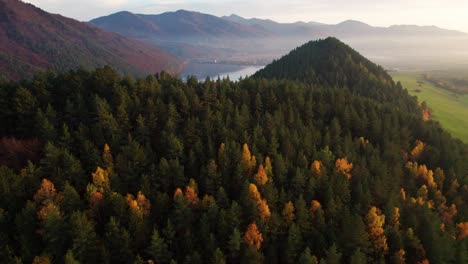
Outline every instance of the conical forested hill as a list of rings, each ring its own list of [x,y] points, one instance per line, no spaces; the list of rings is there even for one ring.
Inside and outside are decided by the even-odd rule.
[[[392,82],[392,78],[387,74],[383,68],[373,63],[364,57],[347,45],[335,38],[331,37],[323,40],[311,41],[293,50],[287,55],[265,67],[254,75],[254,77],[262,77],[272,79],[283,79],[296,80],[331,86],[355,88],[360,82],[373,79],[384,84],[388,84]]]
[[[253,77],[257,77],[271,79],[285,79],[299,81],[316,85],[332,87],[349,88],[353,93],[385,101],[391,100],[394,101],[400,100],[402,90],[397,88],[391,77],[382,67],[375,64],[364,57],[347,45],[336,38],[330,37],[323,40],[311,41],[295,49],[280,59],[274,61],[263,69],[257,72]]]

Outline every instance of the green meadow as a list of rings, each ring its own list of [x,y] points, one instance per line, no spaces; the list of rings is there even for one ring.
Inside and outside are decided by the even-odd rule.
[[[439,88],[424,80],[422,73],[416,72],[396,72],[398,73],[392,73],[393,80],[401,82],[404,88],[408,89],[409,93],[418,97],[418,101],[425,101],[426,103],[432,111],[432,119],[437,121],[448,131],[455,137],[460,139],[468,144],[468,95],[460,95],[444,89]]]

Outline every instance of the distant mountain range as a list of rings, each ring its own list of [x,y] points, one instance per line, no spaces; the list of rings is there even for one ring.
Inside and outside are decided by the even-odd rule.
[[[326,24],[315,22],[310,22],[280,23],[271,20],[259,19],[256,18],[248,19],[233,14],[233,15],[222,17],[223,19],[245,25],[261,27],[269,31],[278,36],[291,35],[298,35],[309,34],[322,37],[331,36],[336,36],[340,37],[361,35],[359,36],[380,36],[384,35],[397,36],[428,36],[432,35],[443,36],[453,36],[468,35],[465,33],[457,31],[444,29],[433,26],[399,25],[395,25],[388,27],[375,27],[359,21],[351,20],[347,20],[337,24]]]
[[[150,42],[163,48],[168,52],[185,60],[192,61],[216,61],[228,64],[266,64],[296,47],[311,40],[324,39],[330,36],[338,38],[374,61],[389,68],[397,67],[418,68],[435,68],[446,67],[458,64],[467,64],[468,58],[468,53],[465,48],[468,44],[468,34],[457,31],[444,29],[432,26],[398,25],[387,27],[375,27],[359,21],[349,20],[333,25],[313,22],[280,23],[270,20],[254,18],[248,19],[235,15],[220,17],[202,13],[183,10],[169,12],[156,15],[146,15],[121,12],[91,20],[90,23],[106,30],[111,31],[130,37]]]
[[[91,20],[90,23],[104,29],[122,34],[128,36],[145,38],[151,36],[162,38],[189,38],[193,37],[202,38],[206,37],[227,38],[240,38],[267,37],[271,33],[261,26],[238,23],[211,15],[183,10],[173,12],[169,12],[158,15],[149,15],[135,14],[125,11],[102,17]]]
[[[443,29],[433,26],[398,25],[387,27],[374,27],[359,21],[349,20],[333,25],[314,22],[279,23],[271,20],[253,18],[246,19],[237,15],[218,17],[212,15],[183,10],[179,10],[175,12],[168,12],[157,15],[134,14],[126,11],[120,12],[91,20],[90,23],[103,29],[119,33],[128,36],[140,38],[154,37],[163,39],[170,38],[187,38],[196,37],[201,38],[205,37],[218,38],[274,38],[290,36],[301,36],[311,38],[334,36],[340,37],[361,35],[372,36],[390,35],[395,36],[426,36],[430,35],[445,36],[454,36],[467,35],[462,32]]]
[[[9,79],[16,79],[29,77],[36,72],[45,70],[62,71],[81,67],[89,69],[105,65],[111,65],[122,73],[129,74],[144,74],[157,72],[164,70],[175,73],[180,72],[181,68],[181,61],[172,55],[168,54],[156,46],[125,37],[121,35],[105,31],[94,26],[58,15],[50,14],[32,5],[16,0],[0,0],[0,76]]]

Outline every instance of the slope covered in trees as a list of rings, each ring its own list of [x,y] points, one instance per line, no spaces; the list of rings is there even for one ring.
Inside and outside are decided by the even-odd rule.
[[[250,78],[237,82],[189,78],[185,81],[163,74],[137,79],[123,77],[107,67],[92,72],[74,71],[57,75],[41,75],[30,81],[0,84],[0,144],[0,258],[7,263],[31,262],[82,263],[143,263],[149,260],[159,263],[359,263],[466,263],[468,242],[468,146],[455,140],[436,123],[423,120],[419,112],[409,111],[418,107],[416,101],[379,70],[369,72],[378,77],[368,89],[359,88],[354,82],[329,79],[330,73],[321,71],[308,83],[298,77],[290,78],[299,81]],[[359,62],[347,66],[341,58],[332,70],[345,75],[346,80],[353,80],[347,69],[360,73]],[[369,62],[365,69],[379,68]],[[279,78],[288,78],[279,71]],[[296,71],[303,70],[297,62]],[[383,102],[377,98],[391,98]]]
[[[19,79],[31,76],[39,71],[51,70],[56,71],[64,71],[81,67],[89,69],[111,65],[122,73],[143,75],[164,70],[175,73],[180,71],[181,62],[176,58],[164,52],[155,46],[121,36],[78,21],[57,15],[50,14],[30,4],[26,4],[19,0],[0,0],[0,78]]]

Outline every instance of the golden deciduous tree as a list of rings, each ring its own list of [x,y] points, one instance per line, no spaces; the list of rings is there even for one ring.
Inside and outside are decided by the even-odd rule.
[[[243,168],[244,172],[247,176],[251,176],[252,172],[256,165],[256,161],[255,156],[251,155],[249,148],[247,144],[244,144],[243,146],[243,150],[241,158],[241,164]]]
[[[95,172],[92,173],[93,184],[94,184],[101,193],[106,193],[104,192],[110,189],[110,187],[109,174],[107,170],[105,170],[98,166]]]
[[[34,200],[39,204],[43,204],[43,205],[54,201],[57,195],[57,192],[53,183],[47,179],[43,178],[42,182],[40,187],[34,196]]]
[[[39,220],[44,220],[47,216],[56,215],[56,216],[60,216],[60,211],[58,207],[53,203],[49,203],[41,207],[37,213]]]
[[[136,198],[131,194],[127,194],[126,199],[128,205],[130,209],[131,213],[139,218],[143,218],[145,216],[149,215],[151,207],[150,201],[145,197],[145,195],[140,192],[139,191]]]
[[[174,199],[179,196],[183,196],[183,193],[181,189],[179,188],[177,188],[174,193],[173,197]]]
[[[406,192],[404,188],[401,188],[400,191],[400,196],[403,201],[405,201],[407,198]]]
[[[262,221],[265,221],[269,219],[271,215],[271,211],[270,210],[267,201],[264,199],[260,199],[262,200],[257,201],[257,205],[259,213],[259,216]]]
[[[400,225],[400,208],[396,207],[394,207],[393,216],[392,224],[397,227],[401,226]]]
[[[468,237],[468,222],[461,222],[463,223],[458,223],[456,226],[458,230],[458,234],[457,239],[460,240],[464,238]]]
[[[313,200],[312,199],[311,204],[310,211],[312,216],[321,206],[320,202],[316,201],[318,200]]]
[[[450,208],[449,206],[448,208],[445,204],[439,207],[439,212],[441,213],[442,217],[442,221],[447,224],[452,222],[453,218],[458,212],[457,208],[455,204],[451,204]]]
[[[288,201],[283,208],[282,212],[282,216],[284,220],[288,225],[291,224],[295,217],[295,209],[294,205],[292,201]]]
[[[430,187],[435,188],[437,188],[437,185],[434,179],[434,175],[433,171],[428,169],[426,165],[419,165],[416,176],[420,181],[426,184]]]
[[[418,140],[417,141],[415,146],[410,153],[410,156],[413,161],[417,161],[421,155],[425,147],[425,145],[422,141]]]
[[[422,110],[422,116],[424,121],[429,121],[431,117],[431,113],[429,109],[427,108],[426,108]]]
[[[261,200],[261,196],[256,185],[254,184],[250,184],[249,187],[249,195],[252,200],[256,201]]]
[[[256,249],[259,250],[263,241],[263,239],[262,235],[258,229],[256,223],[252,223],[248,226],[247,230],[244,235],[244,240],[247,245],[252,246]]]
[[[257,204],[257,206],[259,213],[260,219],[263,221],[267,220],[271,215],[271,212],[269,208],[268,204],[266,200],[261,198],[261,196],[255,184],[250,184],[249,187],[249,195],[252,200]]]
[[[386,254],[388,250],[387,240],[385,236],[383,227],[385,223],[385,217],[376,206],[372,206],[369,211],[365,218],[367,226],[367,229],[372,246],[371,247],[371,252],[376,256],[382,256]]]
[[[258,168],[257,172],[254,176],[254,179],[257,184],[261,186],[265,185],[267,183],[268,179],[267,173],[266,172],[263,166],[263,165],[260,164]]]
[[[186,186],[185,193],[185,198],[189,203],[192,207],[193,207],[197,206],[199,199],[195,190],[192,186]]]
[[[108,144],[105,144],[103,150],[102,157],[103,163],[107,171],[111,171],[113,168],[113,157],[111,153],[110,148]]]
[[[349,162],[348,162],[347,158],[343,158],[341,159],[337,159],[335,163],[336,170],[344,175],[349,179],[351,178],[350,170],[351,171],[353,167],[353,164]]]
[[[311,165],[310,168],[310,172],[312,176],[316,176],[317,177],[321,175],[322,169],[322,165],[321,161],[317,160],[314,160]]]
[[[417,196],[424,200],[427,200],[428,198],[428,190],[427,186],[423,184],[419,189],[417,192]]]

